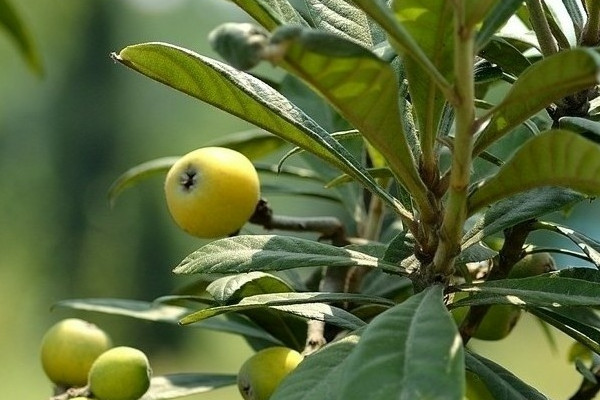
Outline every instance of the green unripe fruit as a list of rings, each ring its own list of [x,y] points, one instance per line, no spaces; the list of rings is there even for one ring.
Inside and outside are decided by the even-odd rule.
[[[50,380],[59,386],[70,387],[80,387],[86,385],[89,371],[96,358],[112,346],[111,340],[107,334],[96,326],[80,319],[70,318],[61,321],[52,326],[44,335],[41,346],[41,359],[43,370]]]
[[[92,366],[89,375],[89,387],[95,398],[99,400],[136,400],[142,397],[146,392],[150,385],[151,371],[147,357],[143,352],[137,349],[125,346],[121,346],[109,350],[98,357]]]
[[[481,321],[473,337],[482,340],[500,340],[506,337],[512,330],[520,318],[521,313],[521,309],[516,306],[510,305],[492,305],[489,309]],[[451,310],[451,312],[457,325],[460,326],[468,311],[469,307],[460,307]],[[468,297],[468,293],[462,292],[458,292],[454,294],[454,302],[464,298]]]
[[[227,148],[215,147],[204,147],[191,152],[183,156],[172,166],[167,175],[164,188],[168,209],[175,222],[185,231],[192,235],[203,238],[214,238],[226,236],[236,232],[247,222],[254,212],[259,200],[260,186],[258,175],[252,163],[243,154]]]
[[[260,351],[249,358],[240,368],[237,379],[238,388],[244,400],[268,400],[281,382],[290,372],[294,370],[303,359],[302,355],[296,351],[285,347],[271,347]]]
[[[500,340],[506,337],[512,330],[520,318],[521,310],[519,307],[511,305],[494,305],[489,308],[473,337],[482,340]],[[514,265],[509,274],[508,278],[513,279],[524,278],[538,275],[556,270],[555,262],[549,253],[534,253],[526,256]],[[461,307],[451,310],[456,323],[460,326],[467,313],[468,307]],[[457,292],[454,296],[454,302],[459,300],[468,296],[466,292]]]
[[[543,253],[538,253],[528,254],[513,266],[509,274],[508,278],[513,279],[530,277],[553,271],[556,271],[555,261],[550,254],[545,252]]]

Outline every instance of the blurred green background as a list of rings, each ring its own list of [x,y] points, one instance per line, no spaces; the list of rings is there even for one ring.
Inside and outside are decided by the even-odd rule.
[[[35,1],[25,0],[13,2],[32,34],[42,56],[45,72],[41,79],[30,72],[7,35],[0,34],[0,286],[2,301],[0,308],[0,378],[4,393],[13,398],[48,399],[52,388],[43,375],[38,358],[39,343],[44,331],[56,320],[75,315],[100,324],[119,344],[136,346],[148,352],[156,374],[183,372],[235,372],[252,351],[242,340],[234,336],[184,328],[64,310],[49,311],[52,304],[61,299],[88,297],[114,297],[151,300],[185,282],[185,277],[172,276],[170,269],[202,243],[180,232],[169,219],[162,199],[162,180],[153,178],[124,193],[111,210],[105,194],[112,181],[130,166],[162,156],[179,155],[225,135],[250,128],[247,124],[112,63],[108,54],[130,44],[151,41],[170,42],[216,58],[205,40],[209,31],[224,21],[245,21],[247,17],[226,0]],[[490,344],[475,341],[474,346],[519,374],[553,398],[565,398],[575,390],[578,379],[573,367],[565,362],[569,339],[556,333],[557,349],[552,351],[536,322],[527,318],[506,341]],[[329,204],[313,200],[308,204],[280,196],[271,200],[277,212],[306,215],[315,209],[326,215]],[[574,210],[575,226],[590,234],[596,232],[597,208],[585,203]],[[240,399],[234,387],[191,398],[204,399]]]

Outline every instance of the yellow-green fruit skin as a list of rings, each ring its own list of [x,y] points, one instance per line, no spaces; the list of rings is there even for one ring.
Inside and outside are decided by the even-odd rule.
[[[500,340],[508,336],[518,321],[521,315],[521,309],[516,306],[510,305],[493,305],[488,310],[481,322],[473,337],[482,340],[493,341]],[[468,307],[460,307],[452,310],[452,314],[457,325],[460,326],[468,311]],[[466,292],[459,292],[454,294],[454,301],[457,301],[468,296]]]
[[[146,392],[150,385],[151,371],[148,359],[142,351],[131,347],[121,346],[109,350],[99,356],[93,364],[89,374],[89,384],[90,390],[95,398],[99,400],[136,400],[142,397]]]
[[[50,380],[59,386],[70,387],[80,387],[86,385],[89,371],[96,358],[112,346],[112,341],[106,333],[95,325],[81,319],[69,318],[56,323],[47,331],[42,339],[41,350],[41,359],[43,370]]]
[[[194,236],[202,238],[216,238],[229,235],[239,230],[253,214],[260,197],[260,184],[258,175],[251,161],[239,152],[227,148],[215,147],[204,147],[191,152],[180,158],[170,169],[165,180],[165,192],[168,209],[175,222],[185,231]]]
[[[290,372],[294,370],[303,359],[302,355],[296,351],[285,347],[272,347],[262,350],[250,357],[240,368],[237,379],[238,388],[244,400],[268,400],[281,382]]]

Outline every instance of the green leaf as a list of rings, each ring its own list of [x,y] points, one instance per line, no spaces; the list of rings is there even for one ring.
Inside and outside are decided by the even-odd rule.
[[[345,0],[306,0],[305,3],[309,14],[311,18],[311,26],[316,28],[334,33],[347,39],[355,41],[369,48],[383,39],[378,31],[377,27],[371,24],[364,12],[350,4]]]
[[[306,358],[280,385],[272,396],[270,400],[308,400],[323,399],[332,400],[339,399],[345,362],[348,356],[355,348],[360,338],[361,329],[327,345],[315,353]]]
[[[597,241],[583,234],[573,230],[573,229],[549,222],[539,222],[537,226],[560,234],[568,238],[580,248],[587,256],[590,261],[600,270],[600,242]]]
[[[380,25],[383,30],[389,35],[388,39],[395,48],[407,58],[411,58],[420,65],[425,74],[430,76],[436,83],[438,87],[450,95],[451,87],[442,74],[438,70],[419,45],[415,38],[409,33],[407,28],[402,24],[398,20],[388,5],[388,1],[378,0],[352,0],[355,4]],[[421,4],[419,7],[426,7]]]
[[[600,335],[598,315],[592,310],[580,307],[574,308],[559,308],[551,309],[535,307],[527,310],[532,314],[588,347],[596,353],[600,352]],[[593,326],[589,323],[593,317]]]
[[[273,275],[256,271],[250,273],[224,277],[216,280],[209,285],[206,290],[218,302],[224,304],[231,304],[236,303],[245,297],[261,294],[292,292],[293,290],[285,281]]]
[[[126,189],[152,176],[166,174],[171,167],[180,157],[163,157],[139,164],[126,171],[117,178],[111,185],[108,191],[108,197],[111,207],[115,204],[116,200],[122,193]]]
[[[452,304],[452,308],[470,305],[495,304],[511,304],[523,307],[544,307],[579,306],[600,306],[600,283],[573,278],[561,277],[559,273],[550,273],[528,278],[498,280],[457,286],[460,290],[472,293],[469,297],[460,300]]]
[[[266,173],[290,177],[313,181],[323,183],[325,183],[321,176],[317,173],[311,169],[307,168],[291,166],[278,166],[273,164],[259,163],[254,164],[258,172]]]
[[[248,235],[216,240],[202,247],[188,256],[173,271],[180,274],[205,273],[221,273],[230,274],[257,271],[280,271],[293,268],[322,266],[337,267],[363,266],[367,267],[380,268],[391,273],[402,274],[403,270],[398,266],[384,262],[366,254],[300,238],[269,235]]]
[[[509,371],[497,364],[471,351],[467,350],[465,356],[465,362],[466,368],[479,376],[493,396],[498,399],[523,400],[549,400],[545,396],[532,387],[523,382]]]
[[[576,117],[564,117],[559,119],[559,128],[569,130],[579,134],[586,138],[600,144],[600,122],[593,121],[586,118]]]
[[[237,375],[213,374],[187,373],[175,374],[156,376],[151,379],[150,387],[146,393],[140,400],[164,400],[177,398],[211,391],[219,388],[236,384]]]
[[[209,142],[203,147],[212,146],[226,147],[237,151],[243,154],[247,157],[252,160],[266,156],[288,144],[279,137],[264,131],[255,129],[227,135]]]
[[[563,51],[539,61],[527,69],[517,80],[501,103],[489,112],[490,122],[477,138],[475,142],[474,154],[477,155],[505,134],[552,103],[566,96],[581,90],[589,88],[599,83],[600,75],[600,55],[589,49],[577,48],[571,50]]]
[[[488,12],[477,34],[476,43],[476,48],[479,49],[483,48],[498,30],[503,26],[522,4],[522,0],[496,0],[495,5],[492,10]],[[470,0],[473,2],[478,3],[479,0]]]
[[[189,50],[163,43],[147,43],[127,47],[118,54],[112,54],[113,59],[155,80],[182,92],[206,102],[231,114],[237,116],[298,146],[314,154],[352,176],[381,198],[396,211],[408,218],[412,218],[402,205],[375,182],[347,150],[336,141],[321,127],[278,92],[263,82],[248,74],[212,59],[197,54]]]
[[[298,197],[306,197],[330,201],[336,203],[341,203],[342,201],[337,194],[325,191],[317,191],[308,189],[304,187],[294,186],[285,186],[282,184],[261,184],[261,193],[271,196],[278,195]]]
[[[532,138],[522,145],[512,157],[499,170],[496,174],[482,184],[468,198],[468,211],[469,215],[489,204],[517,193],[538,187],[549,186],[557,186],[569,188],[585,194],[595,196],[600,195],[600,146],[570,131],[562,130],[551,130]]]
[[[418,175],[413,156],[403,133],[403,124],[400,117],[397,78],[392,68],[388,64],[360,45],[332,33],[287,26],[274,31],[271,43],[285,49],[284,61],[280,65],[308,83],[324,97],[384,156],[395,175],[408,190],[416,196],[424,196],[425,188]]]
[[[502,231],[519,223],[542,216],[549,213],[563,209],[576,203],[584,199],[584,196],[569,189],[557,187],[543,187],[529,190],[499,201],[495,203],[484,211],[482,216],[476,220],[474,224],[471,228],[464,236],[462,240],[463,250],[489,236]]]
[[[178,325],[181,318],[195,311],[191,308],[182,307],[135,300],[100,298],[91,298],[87,299],[78,299],[64,300],[57,303],[53,306],[127,317],[148,321],[165,323]],[[231,315],[226,318],[216,318],[193,325],[197,328],[206,329],[241,335],[247,338],[259,340],[276,345],[282,345],[281,341],[275,338],[244,317],[236,315]]]
[[[8,0],[0,0],[0,27],[4,28],[6,33],[15,41],[22,55],[25,59],[28,65],[36,74],[41,75],[43,74],[43,68],[39,53],[36,48],[29,31],[21,19],[16,10]]]
[[[454,28],[453,7],[452,3],[445,0],[406,0],[402,1],[393,1],[391,7],[397,19],[406,30],[415,40],[426,56],[445,79],[451,82],[453,77]],[[417,118],[422,152],[432,154],[435,144],[438,128],[446,99],[434,80],[428,76],[419,61],[407,56],[403,61],[408,81],[410,96]]]
[[[365,325],[363,321],[343,309],[325,304],[323,302],[341,302],[346,301],[393,305],[391,301],[382,298],[357,294],[342,293],[305,292],[307,293],[283,293],[258,295],[246,297],[236,304],[224,306],[213,307],[197,311],[181,319],[180,323],[186,325],[225,313],[246,311],[261,308],[269,308],[313,320],[324,321],[329,324],[352,330],[357,329]]]
[[[522,52],[505,40],[499,37],[492,37],[482,49],[479,53],[480,56],[493,63],[501,67],[504,71],[517,77],[521,75],[521,73],[531,66],[529,59],[524,56]]]
[[[231,0],[262,25],[269,30],[274,30],[277,26],[285,24],[297,24],[306,25],[306,21],[301,17],[288,0],[257,0],[249,2],[245,0]]]
[[[575,31],[575,35],[579,38],[584,28],[585,22],[585,10],[581,1],[579,0],[564,0],[562,1],[569,15]]]
[[[464,392],[464,359],[463,347],[455,324],[444,306],[441,286],[431,287],[376,317],[365,329],[358,344],[348,357],[345,363],[341,392],[339,398],[346,400],[360,400],[372,398],[383,399],[462,399]],[[431,383],[435,376],[435,384]]]
[[[251,297],[263,294],[293,292],[292,288],[279,278],[262,272],[249,272],[251,273],[224,277],[216,280],[207,287],[207,291],[221,304],[231,305]],[[263,307],[242,307],[238,310],[228,310],[224,312],[239,311],[274,337],[283,342],[289,347],[300,350],[304,347],[306,332],[305,323],[292,315],[262,306]],[[181,320],[186,320],[189,316]]]

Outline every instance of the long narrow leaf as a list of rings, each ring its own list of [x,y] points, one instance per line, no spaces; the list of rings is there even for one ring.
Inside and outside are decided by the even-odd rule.
[[[500,169],[495,175],[485,182],[470,195],[468,205],[469,215],[485,206],[517,193],[542,186],[558,186],[572,189],[587,195],[596,196],[600,195],[600,145],[586,139],[570,131],[562,130],[552,130],[539,135],[526,142]]]
[[[549,400],[545,396],[532,387],[522,381],[509,371],[497,364],[479,355],[467,350],[465,356],[465,364],[467,369],[477,374],[483,381],[494,398],[516,400]]]
[[[262,25],[269,30],[273,30],[278,26],[288,23],[289,24],[296,24],[307,25],[307,23],[294,8],[288,0],[256,0],[252,1],[242,0],[231,0]]]
[[[491,119],[484,131],[477,137],[474,149],[475,156],[480,153],[505,134],[553,102],[578,91],[592,87],[600,82],[600,55],[590,49],[578,48],[573,50],[563,51],[536,63],[530,67],[520,76],[502,102],[490,111]]]
[[[211,391],[226,386],[235,385],[237,379],[236,375],[189,373],[183,374],[172,374],[152,377],[150,387],[146,393],[140,400],[164,400],[177,398]]]
[[[189,50],[163,43],[147,43],[126,47],[118,54],[112,54],[113,59],[157,81],[222,109],[313,153],[353,177],[374,193],[378,195],[395,210],[407,218],[413,218],[400,203],[379,186],[350,153],[309,117],[280,94],[268,85],[248,74],[212,59],[197,54]]]
[[[541,187],[520,193],[500,201],[488,208],[463,237],[463,241],[462,248],[466,248],[480,241],[484,238],[491,235],[502,231],[521,222],[540,217],[546,214],[563,209],[585,199],[584,196],[572,190],[558,187]]]
[[[343,309],[322,303],[323,301],[330,302],[349,300],[350,301],[363,301],[370,302],[373,298],[372,296],[326,293],[288,293],[270,294],[250,296],[243,299],[237,304],[207,308],[193,313],[181,319],[180,323],[185,325],[190,324],[225,313],[246,311],[264,308],[272,309],[313,320],[323,321],[333,325],[352,330],[357,329],[365,325],[363,321]],[[380,299],[381,302],[389,304],[385,299]]]
[[[422,206],[426,201],[426,190],[417,172],[414,159],[404,134],[403,124],[400,117],[397,78],[391,66],[363,47],[334,34],[295,27],[285,27],[273,33],[272,41],[286,48],[283,66],[307,82],[331,103],[386,159],[390,167],[399,180],[417,199]]]
[[[134,300],[98,298],[89,298],[87,299],[77,299],[65,300],[58,302],[53,306],[60,307],[132,318],[147,321],[158,322],[178,325],[181,318],[196,311],[191,308]],[[204,321],[193,326],[197,328],[206,329],[241,335],[250,339],[258,340],[280,346],[281,342],[250,321],[240,316],[232,315],[226,319],[219,317]]]
[[[358,344],[346,360],[345,373],[343,379],[344,385],[339,398],[346,400],[381,399],[461,399],[464,394],[464,356],[463,347],[455,325],[443,304],[441,287],[431,287],[376,317],[365,329]],[[432,386],[432,376],[436,377]]]
[[[395,265],[357,251],[350,250],[300,238],[269,235],[250,235],[216,240],[202,247],[188,256],[175,268],[174,272],[182,274],[203,273],[221,273],[230,274],[257,271],[281,271],[294,268],[319,266],[340,267],[361,266],[379,268],[390,273],[403,274],[403,269]]]

